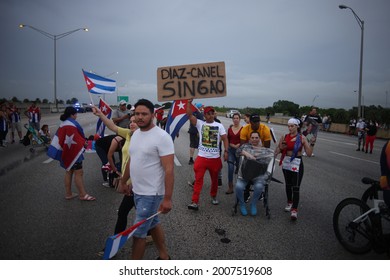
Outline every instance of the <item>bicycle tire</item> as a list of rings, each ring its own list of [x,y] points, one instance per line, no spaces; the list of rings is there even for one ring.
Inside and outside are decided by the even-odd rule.
[[[353,223],[353,220],[369,210],[370,208],[362,201],[356,198],[346,198],[339,203],[335,209],[333,216],[333,226],[336,237],[342,246],[348,251],[355,254],[364,254],[370,251],[372,248],[371,235],[372,229],[370,217],[368,216],[362,221],[358,223]]]

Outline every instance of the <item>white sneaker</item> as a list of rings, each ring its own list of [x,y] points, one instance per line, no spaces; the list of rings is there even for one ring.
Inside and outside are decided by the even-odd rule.
[[[108,182],[106,182],[102,183],[103,186],[109,188],[110,186]]]
[[[218,205],[219,203],[219,202],[216,197],[212,197],[212,204],[214,205]]]
[[[290,212],[292,207],[292,203],[288,203],[286,207],[284,208],[285,212]]]
[[[306,158],[307,155],[305,151],[304,153],[303,151],[302,156],[305,156]]]
[[[297,220],[297,210],[296,209],[292,209],[291,212],[291,216],[290,216],[293,221]]]

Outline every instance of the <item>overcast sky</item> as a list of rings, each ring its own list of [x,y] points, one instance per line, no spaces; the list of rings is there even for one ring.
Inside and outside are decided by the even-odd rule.
[[[0,97],[41,98],[54,99],[54,41],[29,28],[17,28],[20,23],[27,24],[55,35],[83,27],[89,27],[89,32],[79,31],[57,41],[57,97],[64,100],[74,97],[88,103],[89,97],[81,69],[94,72],[103,76],[118,72],[109,77],[117,81],[119,95],[129,95],[131,104],[140,98],[147,98],[157,103],[157,76],[156,71],[158,67],[224,61],[226,65],[227,96],[222,98],[203,99],[200,103],[232,107],[267,107],[279,100],[289,100],[301,105],[314,105],[323,108],[350,108],[357,105],[358,92],[361,30],[351,11],[338,9],[338,4],[344,4],[352,8],[365,23],[363,77],[363,99],[365,105],[390,105],[386,92],[390,90],[390,0],[191,0],[66,0],[0,0],[0,62]],[[116,96],[106,96],[110,103],[115,103]]]

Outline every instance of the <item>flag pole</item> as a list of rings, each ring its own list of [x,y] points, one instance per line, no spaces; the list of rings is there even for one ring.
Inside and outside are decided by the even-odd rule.
[[[93,101],[92,94],[91,95],[90,91],[88,91],[90,97],[91,103],[91,105],[95,105]]]

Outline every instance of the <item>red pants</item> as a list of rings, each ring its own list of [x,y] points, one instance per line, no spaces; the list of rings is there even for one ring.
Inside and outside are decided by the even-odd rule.
[[[370,152],[372,152],[373,148],[374,140],[375,142],[376,137],[375,135],[371,136],[367,135],[366,138],[366,143],[365,147],[366,151],[368,151],[368,147],[370,144]]]
[[[204,175],[207,169],[209,171],[211,182],[210,197],[216,197],[218,190],[218,174],[222,167],[222,163],[221,158],[214,158],[210,159],[199,156],[197,156],[194,164],[195,180],[192,198],[192,202],[198,203],[201,190],[202,190],[204,179]]]

